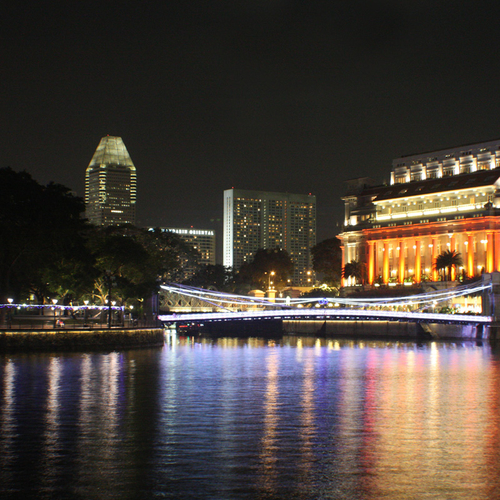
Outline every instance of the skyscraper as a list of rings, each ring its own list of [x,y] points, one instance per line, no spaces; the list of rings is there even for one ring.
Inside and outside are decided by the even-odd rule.
[[[224,191],[223,252],[223,265],[237,269],[245,262],[251,261],[253,254],[260,248],[281,248],[288,252],[294,264],[293,284],[300,286],[312,285],[313,278],[310,248],[316,244],[316,196],[308,195],[229,189]]]
[[[85,188],[86,218],[94,225],[111,226],[130,223],[135,225],[136,217],[135,207],[136,203],[136,169],[132,161],[123,141],[120,137],[107,136],[102,138],[86,171]]]

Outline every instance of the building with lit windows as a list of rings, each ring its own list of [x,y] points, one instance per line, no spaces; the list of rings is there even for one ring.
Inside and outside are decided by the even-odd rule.
[[[223,265],[237,269],[245,262],[250,262],[258,248],[279,248],[287,251],[294,263],[293,286],[308,286],[314,284],[310,248],[316,244],[316,197],[309,195],[230,189],[224,191],[223,246]]]
[[[182,263],[182,273],[181,280],[186,280],[195,274],[199,267],[207,265],[216,265],[216,238],[214,230],[206,229],[184,228],[170,228],[160,227],[161,231],[166,231],[174,233],[183,241],[199,253],[198,266],[193,265],[186,258]]]
[[[500,271],[500,140],[401,157],[393,161],[390,185],[374,186],[371,179],[365,178],[348,181],[348,194],[343,197],[345,208],[344,231],[340,234],[343,250],[343,264],[355,261],[364,263],[366,267],[366,278],[369,284],[419,283],[423,281],[438,281],[440,277],[434,266],[437,256],[447,250],[459,252],[464,264],[457,272],[468,277],[478,276],[483,272]],[[343,284],[352,285],[352,277]],[[452,279],[456,278],[454,269]]]
[[[102,138],[86,170],[85,191],[86,217],[92,224],[102,226],[114,226],[126,224],[136,224],[136,169],[122,139],[118,137],[107,136]]]

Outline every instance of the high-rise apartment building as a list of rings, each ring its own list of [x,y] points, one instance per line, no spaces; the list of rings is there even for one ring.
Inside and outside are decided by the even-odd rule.
[[[316,243],[316,197],[309,195],[230,189],[224,191],[223,248],[223,265],[237,269],[245,262],[250,262],[255,252],[260,248],[280,248],[288,252],[294,264],[293,284],[299,286],[312,285],[314,278],[310,250]]]
[[[136,224],[136,169],[121,137],[105,136],[100,142],[86,171],[85,188],[86,218],[93,224],[103,226],[113,226],[125,224]]]
[[[459,253],[463,263],[450,271],[453,280],[460,274],[472,278],[484,272],[500,271],[500,140],[496,140],[396,158],[393,162],[390,185],[373,186],[365,179],[350,180],[349,191],[344,197],[345,207],[344,231],[340,236],[343,248],[343,264],[355,261],[365,264],[367,284],[386,284],[394,286],[442,279],[435,265],[437,257],[447,251]],[[353,284],[354,278],[349,278],[344,284]]]

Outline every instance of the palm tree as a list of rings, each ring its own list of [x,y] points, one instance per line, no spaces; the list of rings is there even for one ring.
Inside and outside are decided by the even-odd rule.
[[[437,256],[434,264],[434,268],[438,271],[443,270],[446,278],[446,275],[448,275],[448,280],[451,281],[451,271],[452,267],[456,268],[463,265],[463,260],[460,253],[453,250],[447,250]]]
[[[352,261],[345,264],[342,270],[342,277],[345,279],[351,277],[364,284],[365,272],[365,264],[357,261]]]

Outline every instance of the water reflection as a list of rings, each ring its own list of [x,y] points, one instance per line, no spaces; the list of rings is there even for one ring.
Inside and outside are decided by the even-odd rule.
[[[0,358],[0,498],[25,496],[95,498],[147,498],[158,496],[169,498],[333,498],[388,499],[411,498],[498,499],[500,492],[500,356],[487,345],[438,343],[373,342],[289,336],[280,339],[171,337],[163,348],[107,353],[5,355]]]

